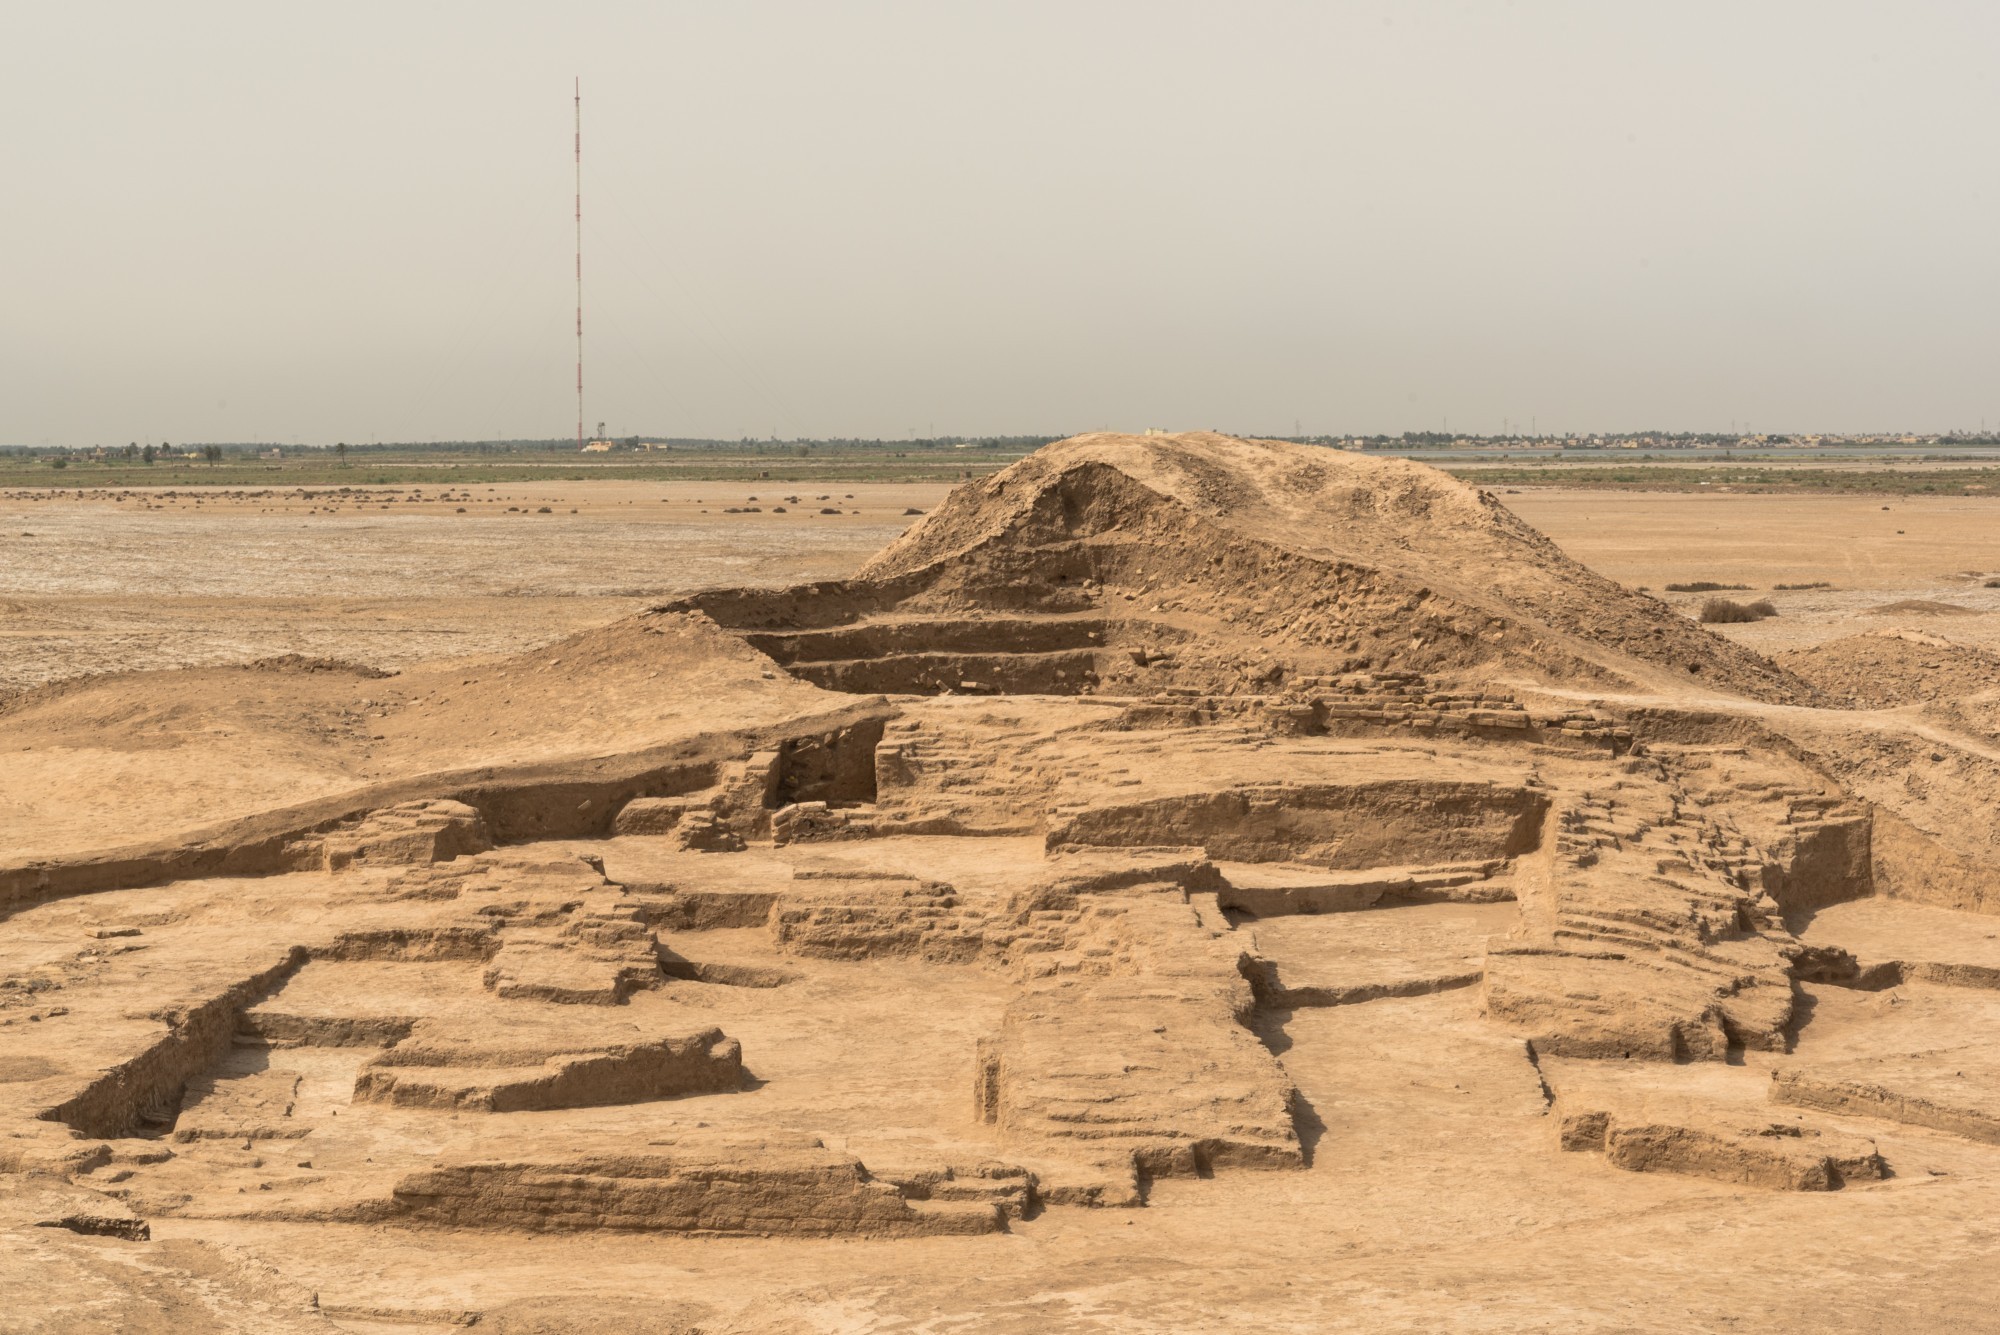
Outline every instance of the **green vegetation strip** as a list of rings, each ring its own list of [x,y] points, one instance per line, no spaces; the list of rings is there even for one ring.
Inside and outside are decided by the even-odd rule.
[[[341,460],[319,450],[279,460],[228,452],[216,461],[162,460],[150,465],[119,454],[100,461],[71,455],[58,467],[51,456],[0,455],[0,488],[92,489],[213,487],[235,489],[360,486],[431,487],[587,481],[720,482],[881,482],[952,483],[990,473],[1023,457],[1025,447],[897,450],[818,447],[807,456],[795,451],[678,450],[650,455],[584,456],[570,450],[467,451],[370,449]],[[1720,463],[1510,464],[1437,459],[1438,466],[1471,484],[1492,489],[1528,486],[1647,491],[1969,496],[2000,493],[2000,466],[1868,462],[1836,467]]]
[[[2000,493],[2000,467],[1862,466],[1847,468],[1639,465],[1503,467],[1447,462],[1440,465],[1466,483],[1491,489],[1526,486],[1614,490],[1703,492],[1728,491],[1758,494],[1811,493],[1874,495],[1974,496]]]

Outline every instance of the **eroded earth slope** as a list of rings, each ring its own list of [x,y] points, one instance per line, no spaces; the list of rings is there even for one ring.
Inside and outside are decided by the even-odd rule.
[[[2000,855],[1993,818],[2000,754],[1923,690],[1861,691],[1823,662],[1781,668],[1580,567],[1488,498],[1417,464],[1199,435],[1078,437],[960,491],[850,581],[702,594],[522,656],[390,675],[314,661],[86,680],[27,694],[0,711],[0,1233],[0,1307],[10,1330],[1194,1330],[1590,1330],[1979,1328],[1997,1294],[1983,1255],[2000,1168]]]

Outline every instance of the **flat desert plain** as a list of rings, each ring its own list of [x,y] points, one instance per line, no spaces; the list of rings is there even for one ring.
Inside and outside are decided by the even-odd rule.
[[[1854,633],[1903,624],[1942,632],[1954,640],[2000,648],[2000,616],[1967,614],[2000,613],[2000,589],[1985,588],[1985,580],[2000,577],[2000,497],[1887,498],[1806,494],[1780,495],[1616,492],[1573,489],[1521,490],[1500,495],[1504,503],[1590,568],[1632,588],[1645,587],[1679,607],[1698,608],[1702,595],[1667,593],[1668,584],[1707,581],[1748,587],[1724,596],[1745,599],[1769,596],[1780,610],[1776,619],[1715,629],[1765,653],[1798,648]],[[1813,584],[1830,587],[1782,591],[1776,586]],[[1943,604],[1942,608],[1896,607],[1910,602]]]
[[[417,661],[512,651],[609,621],[706,585],[791,583],[849,574],[948,494],[945,484],[674,482],[554,482],[415,489],[381,486],[255,491],[62,489],[0,492],[0,691],[93,673],[241,662],[289,653],[393,668]],[[1501,495],[1505,504],[1593,570],[1693,611],[1702,597],[1667,593],[1666,584],[1700,581],[1745,585],[1759,597],[1778,584],[1827,583],[1831,588],[1772,593],[1781,617],[1716,630],[1768,653],[1894,624],[1949,628],[1951,639],[2000,649],[2000,617],[1877,609],[1926,600],[1981,613],[2000,613],[2000,590],[1982,587],[2000,568],[2000,499],[1650,493],[1526,488]]]
[[[426,659],[508,651],[613,620],[663,598],[707,585],[781,583],[850,573],[949,490],[942,486],[848,483],[763,489],[738,483],[553,482],[546,484],[417,489],[381,486],[294,489],[18,490],[0,493],[0,691],[83,674],[246,661],[287,652],[392,667]]]

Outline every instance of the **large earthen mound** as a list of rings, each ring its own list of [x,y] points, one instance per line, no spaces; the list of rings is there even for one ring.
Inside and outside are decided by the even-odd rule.
[[[700,596],[687,602],[761,638],[753,640],[810,680],[847,690],[1035,690],[1065,693],[1169,687],[1259,689],[1285,677],[1389,668],[1445,676],[1459,684],[1502,675],[1554,683],[1624,687],[1688,682],[1766,700],[1807,701],[1813,689],[1750,651],[1701,630],[1660,602],[1591,573],[1491,497],[1423,464],[1279,442],[1194,433],[1173,436],[1085,435],[1054,444],[992,477],[965,485],[849,581],[774,592]],[[773,634],[870,626],[876,630],[785,640]]]
[[[2000,1169],[2000,835],[2000,752],[1951,728],[1941,708],[1814,709],[1800,680],[1579,567],[1489,498],[1420,466],[1251,440],[1098,436],[1063,443],[955,496],[852,581],[709,594],[508,657],[412,667],[393,677],[315,661],[100,678],[33,692],[0,709],[0,1072],[0,1310],[56,1330],[682,1329],[1022,1328],[1542,1328],[1558,1305],[1583,1330],[1654,1309],[1657,1329],[1880,1330],[1868,1276],[1910,1275],[1915,1328],[1976,1329],[1993,1292],[1983,1226]],[[1896,640],[1893,686],[1914,691],[1940,645]],[[1753,1226],[1785,1264],[1746,1270],[1741,1241]],[[1867,1218],[1879,1247],[1855,1249],[1842,1221]]]

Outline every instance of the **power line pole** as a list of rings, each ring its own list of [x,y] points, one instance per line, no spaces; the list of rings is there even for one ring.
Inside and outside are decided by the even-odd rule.
[[[582,317],[581,218],[581,151],[580,76],[576,76],[574,105],[575,109],[574,153],[575,159],[576,290],[577,394],[577,444],[580,452],[584,445],[583,321]]]

